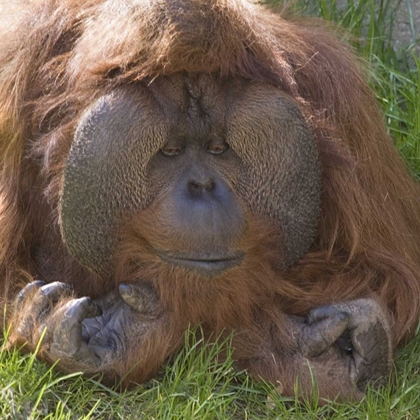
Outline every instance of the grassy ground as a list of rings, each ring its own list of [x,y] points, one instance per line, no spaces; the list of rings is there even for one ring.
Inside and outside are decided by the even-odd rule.
[[[214,362],[214,356],[226,343],[211,347],[206,353],[200,350],[192,338],[187,336],[185,348],[162,373],[158,379],[129,393],[119,394],[92,380],[82,378],[80,374],[62,375],[36,361],[32,355],[23,356],[15,352],[0,352],[0,419],[229,419],[327,419],[420,419],[420,336],[399,353],[396,362],[395,385],[378,391],[370,390],[364,400],[357,404],[332,404],[321,408],[314,403],[303,404],[274,395],[269,385],[255,383],[244,373],[236,373],[229,358],[222,366]],[[348,7],[339,8],[334,0],[301,0],[296,2],[296,8],[338,22],[340,26],[348,28],[354,36],[352,41],[362,57],[371,65],[371,82],[377,93],[378,100],[382,105],[389,129],[398,147],[416,176],[420,177],[420,59],[411,54],[409,48],[405,51],[394,51],[391,41],[393,14],[387,0],[372,0],[348,1]],[[362,34],[368,37],[362,42]],[[271,395],[268,404],[267,395]]]

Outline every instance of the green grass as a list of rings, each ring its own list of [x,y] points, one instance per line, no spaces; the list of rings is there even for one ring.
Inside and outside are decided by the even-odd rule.
[[[395,50],[392,40],[395,18],[396,7],[402,2],[410,11],[415,0],[347,0],[347,5],[338,7],[338,0],[300,0],[295,3],[295,8],[312,15],[317,15],[327,20],[336,22],[340,27],[345,28],[352,34],[347,38],[353,45],[358,54],[367,64],[371,84],[377,94],[377,98],[383,109],[389,131],[395,140],[395,144],[412,169],[415,176],[420,177],[420,38],[420,22],[417,22],[417,42],[409,44],[403,49]],[[414,39],[416,39],[414,22],[408,18]]]
[[[147,419],[219,419],[244,418],[244,411],[258,419],[267,410],[266,399],[268,389],[266,384],[252,384],[250,378],[243,372],[237,372],[233,366],[229,342],[223,342],[205,347],[205,352],[200,345],[201,341],[194,338],[195,334],[191,334],[186,337],[186,344],[182,351],[175,356],[157,379],[132,391],[121,394],[105,387],[95,380],[83,378],[80,373],[63,375],[37,361],[33,354],[23,356],[16,351],[1,351],[0,356],[0,419],[7,419],[137,419],[141,417]],[[217,355],[223,349],[227,349],[228,359],[223,363],[217,363]]]
[[[377,390],[369,390],[364,400],[356,404],[332,404],[320,407],[314,401],[302,403],[294,399],[283,398],[276,393],[271,385],[252,381],[246,373],[235,371],[229,351],[229,341],[209,346],[204,351],[200,346],[200,341],[194,340],[194,334],[190,334],[183,349],[164,369],[157,379],[126,393],[117,393],[94,380],[83,378],[80,373],[64,375],[37,361],[33,355],[22,355],[16,351],[0,351],[0,419],[47,419],[51,420],[78,419],[193,419],[342,419],[410,419],[417,420],[420,416],[420,360],[418,356],[420,349],[420,340],[415,340],[399,354],[396,365],[395,383],[391,386]],[[216,356],[222,349],[228,349],[228,359],[223,363],[218,363]]]
[[[132,391],[120,394],[103,386],[95,380],[83,378],[81,374],[63,375],[37,361],[33,355],[22,355],[15,351],[0,351],[0,419],[178,419],[394,419],[420,419],[420,336],[399,353],[396,360],[394,385],[376,391],[369,390],[364,400],[357,404],[331,404],[320,408],[315,402],[301,403],[293,399],[286,400],[276,394],[271,385],[253,382],[244,372],[236,372],[230,357],[223,363],[217,363],[214,356],[224,347],[229,349],[229,343],[221,343],[202,350],[192,335],[186,338],[185,349],[174,358],[157,379]],[[352,42],[361,56],[370,66],[370,79],[384,112],[387,124],[396,144],[416,176],[420,178],[420,59],[414,55],[413,45],[396,52],[390,38],[395,16],[388,0],[348,1],[348,6],[339,8],[334,0],[299,0],[294,6],[305,13],[315,14],[338,23],[340,27],[348,28],[353,35]],[[266,398],[270,394],[270,404]]]

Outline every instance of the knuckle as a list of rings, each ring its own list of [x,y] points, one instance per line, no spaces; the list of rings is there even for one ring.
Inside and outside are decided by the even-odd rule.
[[[35,294],[39,289],[45,285],[45,282],[38,280],[35,281],[27,284],[18,294],[16,298],[17,303],[18,302],[22,302],[28,297]]]
[[[350,319],[350,315],[346,312],[338,312],[335,316],[336,321],[340,324],[344,323],[348,323],[349,319]]]
[[[80,323],[84,318],[97,315],[99,313],[97,305],[94,303],[90,297],[81,297],[83,298],[74,299],[69,302],[66,306],[64,314],[64,318],[74,320],[71,322],[76,322]]]
[[[72,291],[71,290],[71,286],[65,283],[59,282],[55,282],[45,285],[39,289],[41,290],[40,291],[43,295],[48,296],[50,295],[53,296]]]

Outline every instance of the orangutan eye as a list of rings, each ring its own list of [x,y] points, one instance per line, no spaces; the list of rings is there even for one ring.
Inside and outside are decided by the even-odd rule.
[[[212,154],[217,155],[224,153],[229,147],[227,143],[225,142],[221,143],[208,143],[206,147],[207,151]]]
[[[179,155],[182,152],[183,148],[179,146],[170,145],[166,145],[159,150],[166,156],[170,157]]]
[[[167,156],[173,156],[178,155],[181,151],[182,150],[178,147],[165,147],[161,149],[162,153]]]

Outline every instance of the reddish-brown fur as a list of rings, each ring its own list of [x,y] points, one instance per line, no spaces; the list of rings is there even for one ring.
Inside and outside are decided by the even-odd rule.
[[[241,1],[218,0],[190,1],[193,7],[183,14],[181,21],[159,26],[160,13],[155,2],[142,2],[122,19],[115,19],[113,10],[101,11],[102,0],[47,0],[35,2],[19,13],[15,30],[3,37],[0,49],[0,256],[1,292],[5,299],[13,297],[23,284],[36,278],[73,283],[76,295],[97,297],[115,287],[115,283],[141,277],[152,279],[160,294],[163,307],[172,314],[157,333],[141,346],[139,357],[149,362],[132,371],[129,380],[142,381],[153,375],[164,360],[179,344],[186,325],[202,322],[211,330],[236,329],[237,358],[245,361],[263,355],[251,370],[275,382],[277,377],[285,378],[283,386],[292,391],[297,372],[286,363],[277,365],[277,373],[267,363],[278,342],[266,342],[275,332],[287,355],[289,339],[284,314],[304,315],[317,305],[375,295],[391,312],[395,321],[392,332],[396,345],[414,335],[420,313],[420,192],[388,136],[378,106],[350,49],[314,20],[285,21],[280,15]],[[251,251],[243,267],[231,270],[215,282],[204,283],[187,272],[152,263],[138,271],[135,264],[136,255],[148,256],[140,238],[154,233],[144,231],[154,213],[143,212],[125,230],[116,263],[115,280],[103,279],[79,266],[62,244],[57,221],[57,208],[63,170],[75,127],[82,112],[93,100],[121,84],[180,72],[213,73],[265,81],[279,87],[298,103],[312,129],[320,150],[323,170],[323,202],[317,238],[310,251],[286,272],[275,272],[270,266],[270,242],[275,233],[261,220],[250,221],[255,234],[245,246]],[[42,267],[34,266],[31,252],[41,243],[45,246],[51,260]],[[134,348],[124,366],[114,366],[115,374],[123,375],[139,358]],[[339,389],[341,385],[331,383],[331,389]]]

